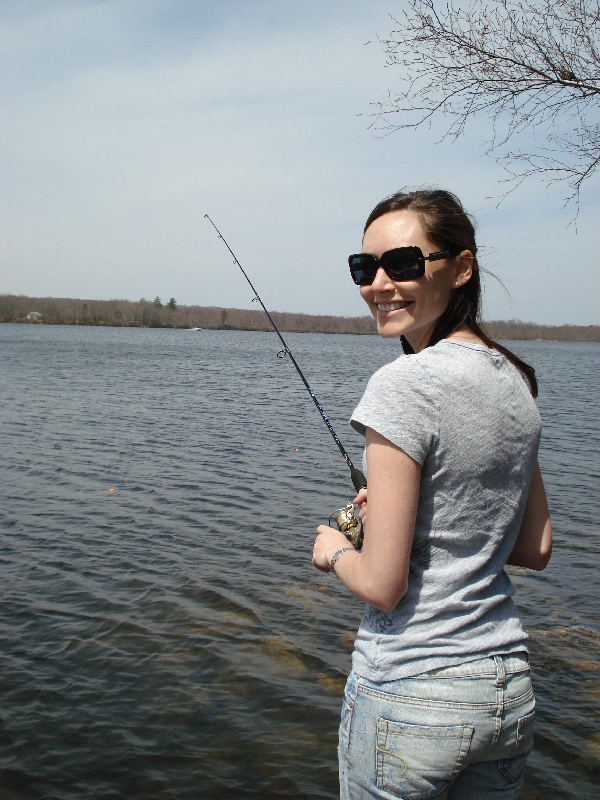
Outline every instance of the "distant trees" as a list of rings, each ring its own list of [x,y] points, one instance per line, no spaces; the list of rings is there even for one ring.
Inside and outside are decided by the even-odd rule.
[[[168,303],[167,304],[167,308],[168,308],[174,312],[177,308],[177,304],[175,298],[171,297]]]
[[[408,0],[409,9],[387,37],[381,37],[390,67],[398,68],[400,88],[390,92],[389,102],[379,104],[378,118],[386,129],[418,128],[441,115],[450,121],[445,136],[458,138],[475,116],[486,115],[492,123],[487,152],[503,160],[514,186],[531,176],[540,176],[550,183],[562,181],[568,183],[568,199],[578,203],[581,185],[592,176],[600,163],[600,125],[597,118],[600,101],[600,0],[471,0],[469,4],[423,0]],[[528,137],[523,149],[512,150],[509,144],[531,129],[537,138]]]
[[[168,305],[157,310],[150,301],[131,302],[126,300],[101,301],[26,297],[0,294],[0,322],[20,322],[30,324],[26,317],[33,309],[42,315],[37,324],[96,325],[101,326],[134,327],[223,329],[223,309],[215,307],[181,306],[171,310]],[[547,326],[513,320],[488,322],[485,327],[494,339],[546,340],[600,342],[600,326]],[[358,334],[375,334],[375,323],[371,316],[343,317],[272,312],[273,321],[282,332]],[[254,309],[227,309],[227,330],[268,331],[269,327],[262,312]]]
[[[146,299],[135,302],[124,300],[112,300],[104,301],[44,298],[9,295],[0,295],[0,322],[27,322],[27,315],[33,310],[41,313],[41,323],[54,324],[127,327],[152,327],[222,329],[236,330],[267,331],[269,327],[262,312],[254,309],[224,309],[215,307],[181,306],[174,301],[175,308],[169,303],[159,308]],[[282,331],[295,332],[358,333],[366,334],[375,332],[374,322],[371,316],[351,318],[272,312],[273,319]]]
[[[553,326],[539,325],[519,320],[512,320],[508,321],[490,321],[485,323],[486,330],[494,340],[549,341],[600,342],[600,326],[577,326],[571,325]]]

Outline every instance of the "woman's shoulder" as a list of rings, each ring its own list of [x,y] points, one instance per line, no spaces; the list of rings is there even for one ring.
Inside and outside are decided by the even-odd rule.
[[[434,345],[413,354],[404,354],[380,368],[374,373],[369,382],[371,388],[402,387],[409,384],[414,388],[426,387],[431,391],[437,388],[444,392],[456,382],[473,384],[481,380],[486,383],[494,378],[496,373],[508,370],[511,374],[517,371],[503,354],[478,341],[467,341],[459,339],[444,339]]]
[[[420,359],[423,368],[433,372],[447,372],[468,370],[469,372],[483,370],[504,365],[508,362],[503,354],[479,341],[467,341],[459,339],[443,339],[435,345],[424,350],[417,354]]]
[[[439,392],[443,390],[443,380],[439,380],[437,376],[443,372],[430,364],[428,358],[423,356],[424,351],[418,354],[403,355],[379,368],[369,379],[361,404],[365,402],[382,403],[391,407],[401,407],[405,409],[412,407],[422,408],[427,405],[437,405]]]
[[[403,383],[409,380],[412,382],[426,377],[427,371],[427,360],[421,357],[425,351],[421,353],[415,354],[402,354],[397,358],[379,368],[372,376],[369,382],[371,384],[385,384],[389,383],[394,384]]]
[[[484,351],[490,354],[501,355],[495,351],[492,351],[483,344],[444,339],[434,345],[426,348],[417,353],[403,354],[396,359],[380,368],[374,375],[394,377],[400,375],[433,375],[437,372],[446,370],[451,363],[461,363],[465,361],[471,361],[475,353]]]
[[[494,396],[499,403],[501,396],[507,402],[517,402],[523,409],[532,411],[535,416],[540,416],[525,376],[502,352],[483,343],[462,341],[455,339],[445,339],[420,354],[424,356],[424,365],[443,396],[447,397],[458,396],[462,399],[466,396],[470,397],[470,404],[474,409],[480,400],[485,401]]]

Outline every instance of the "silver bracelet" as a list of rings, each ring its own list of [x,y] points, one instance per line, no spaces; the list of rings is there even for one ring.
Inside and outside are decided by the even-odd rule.
[[[343,547],[334,553],[330,561],[330,567],[333,572],[335,572],[335,565],[341,554],[347,551],[354,550],[354,547]]]

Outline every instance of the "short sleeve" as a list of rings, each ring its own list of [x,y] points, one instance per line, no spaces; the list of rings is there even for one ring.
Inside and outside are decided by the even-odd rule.
[[[360,433],[364,435],[367,427],[373,429],[405,452],[422,466],[438,436],[439,428],[439,410],[434,383],[429,373],[414,356],[404,356],[378,370],[371,378],[363,396],[351,417],[350,424]]]

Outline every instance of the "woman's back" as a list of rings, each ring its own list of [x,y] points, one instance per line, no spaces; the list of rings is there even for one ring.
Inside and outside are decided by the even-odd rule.
[[[540,417],[525,380],[503,355],[484,346],[452,340],[444,340],[418,354],[402,357],[376,372],[352,418],[356,429],[372,428],[412,457],[422,466],[418,511],[410,560],[408,590],[398,607],[388,614],[368,606],[355,647],[353,669],[372,680],[389,680],[411,675],[488,654],[524,650],[526,639],[510,597],[514,590],[503,568],[518,534],[537,453],[540,433]]]

